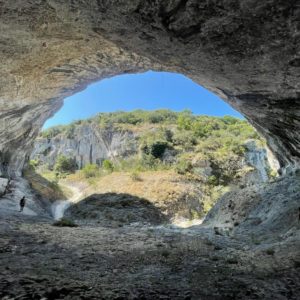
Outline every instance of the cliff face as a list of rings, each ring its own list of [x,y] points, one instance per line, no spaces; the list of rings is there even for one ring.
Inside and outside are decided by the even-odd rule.
[[[299,91],[299,5],[294,1],[223,0],[209,1],[190,0],[186,1],[150,1],[146,0],[86,1],[73,0],[69,1],[11,1],[5,0],[0,2],[0,157],[1,173],[19,173],[30,152],[32,143],[44,121],[58,109],[63,99],[83,89],[90,83],[118,74],[139,72],[151,69],[178,72],[184,74],[221,97],[245,115],[256,128],[264,135],[284,170],[299,168],[299,117],[300,110]]]
[[[136,137],[132,132],[112,129],[100,129],[92,125],[83,125],[75,128],[71,136],[63,133],[53,138],[40,138],[36,140],[31,158],[37,160],[42,164],[53,168],[59,155],[62,155],[73,158],[76,162],[78,168],[80,169],[88,164],[96,164],[101,165],[102,161],[106,159],[114,160],[116,158],[124,158],[137,152],[137,144],[135,139]]]
[[[170,141],[164,140],[163,145],[169,145],[160,154],[159,161],[173,169],[179,168],[178,172],[183,174],[188,173],[198,176],[206,181],[212,176],[216,178],[215,184],[227,185],[231,183],[237,186],[242,185],[246,186],[268,181],[272,170],[276,171],[279,167],[278,161],[275,169],[270,161],[272,157],[270,152],[264,146],[258,146],[262,141],[246,138],[239,133],[241,140],[226,140],[226,136],[232,134],[230,125],[223,132],[224,137],[217,141],[212,138],[216,133],[212,131],[209,137],[194,141],[195,146],[187,146],[188,139],[179,147],[180,140],[178,136],[183,136],[187,139],[193,136],[197,137],[195,133],[178,129],[177,125],[173,124],[173,130],[168,133]],[[71,157],[77,165],[77,169],[81,169],[88,164],[102,165],[103,160],[109,159],[117,166],[121,160],[135,158],[142,162],[145,151],[145,144],[148,148],[160,143],[164,139],[162,135],[166,132],[163,123],[159,125],[144,124],[136,125],[127,125],[126,129],[116,126],[103,127],[98,125],[97,118],[76,122],[67,126],[50,128],[48,132],[41,133],[39,137],[35,142],[31,158],[43,168],[54,169],[59,156]],[[224,142],[229,143],[227,153],[214,152],[213,147]],[[236,147],[244,150],[238,155],[234,153],[234,146],[236,142]],[[181,161],[191,166],[180,170],[179,166]],[[207,122],[214,120],[212,116]],[[245,123],[237,120],[240,125]],[[114,117],[108,117],[111,122]],[[207,145],[201,146],[201,141]],[[206,147],[211,147],[208,153]],[[251,129],[250,125],[247,129]]]

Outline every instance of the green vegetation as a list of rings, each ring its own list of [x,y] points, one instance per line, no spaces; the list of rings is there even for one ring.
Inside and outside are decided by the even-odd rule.
[[[107,159],[103,161],[102,166],[104,170],[109,172],[113,172],[114,168],[114,167],[113,163],[109,160],[107,160]]]
[[[85,178],[97,177],[100,173],[99,166],[95,164],[87,164],[86,167],[85,165],[81,171],[83,174]]]
[[[135,137],[132,143],[137,146],[135,153],[125,157],[116,157],[112,161],[107,159],[98,164],[89,164],[83,167],[78,173],[82,177],[89,179],[90,183],[99,177],[107,175],[113,172],[128,172],[133,182],[141,181],[140,172],[173,170],[185,178],[186,182],[199,182],[206,188],[203,194],[206,199],[202,211],[207,212],[219,197],[229,190],[230,186],[248,173],[253,171],[252,167],[244,165],[245,141],[254,140],[258,146],[264,146],[265,142],[250,125],[247,121],[229,116],[221,117],[201,116],[192,114],[189,110],[178,112],[163,110],[149,111],[138,110],[130,112],[101,113],[94,117],[87,120],[77,121],[69,125],[53,127],[41,133],[41,138],[52,138],[61,134],[68,139],[72,139],[76,134],[76,130],[81,126],[90,125],[93,129],[106,130],[110,135],[112,130],[133,132]],[[61,174],[73,172],[77,167],[73,159],[63,156],[59,156],[54,167],[55,172]],[[32,161],[31,166],[40,167],[38,162]],[[191,216],[196,216],[196,212],[191,212]],[[273,176],[272,169],[268,175]]]
[[[179,175],[180,174],[183,175],[192,171],[193,167],[191,161],[188,160],[183,157],[181,157],[178,161],[176,166],[175,169]]]
[[[212,173],[206,180],[210,186],[227,185],[234,179],[240,176],[240,167],[239,163],[245,151],[244,142],[250,139],[256,140],[258,145],[263,145],[264,141],[260,138],[255,130],[245,121],[230,116],[220,117],[200,116],[194,115],[188,110],[177,112],[162,109],[154,111],[147,111],[139,110],[128,112],[101,113],[91,119],[78,121],[66,126],[57,126],[42,132],[41,136],[45,138],[52,138],[59,134],[63,134],[67,138],[72,138],[77,127],[89,124],[96,128],[115,128],[115,130],[130,130],[144,126],[149,126],[139,132],[138,139],[139,148],[136,154],[126,158],[119,158],[113,161],[104,160],[100,168],[96,165],[87,165],[81,170],[85,178],[101,176],[101,170],[108,172],[118,171],[139,172],[137,171],[175,169],[180,175],[189,174],[194,176],[203,177],[204,169],[199,162],[205,161],[213,168]],[[73,172],[77,167],[72,159],[64,156],[59,156],[54,168],[56,172]]]
[[[75,161],[74,160],[74,159],[67,157],[63,155],[60,155],[57,159],[56,163],[54,167],[54,170],[58,172],[66,173],[73,172],[76,170],[77,166]]]
[[[130,178],[134,181],[142,181],[142,177],[141,179],[139,172],[134,171],[130,174]]]
[[[64,199],[69,195],[70,195],[70,191],[63,188],[59,185],[56,176],[53,172],[48,171],[44,173],[40,170],[36,171],[33,167],[29,165],[29,167],[23,172],[24,176],[27,180],[32,188],[43,198],[47,198],[51,201],[54,201]]]
[[[38,167],[39,163],[39,161],[35,160],[30,160],[28,164],[28,168],[29,168],[33,170],[37,167]]]

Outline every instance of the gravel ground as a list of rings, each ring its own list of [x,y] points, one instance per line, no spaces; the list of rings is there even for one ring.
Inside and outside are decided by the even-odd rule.
[[[247,245],[225,236],[214,234],[212,230],[197,226],[183,230],[172,226],[138,225],[126,225],[115,228],[99,226],[80,226],[76,228],[54,227],[51,219],[14,214],[7,217],[2,214],[0,222],[0,299],[127,299],[223,299],[300,299],[300,264],[297,260],[283,266],[278,258],[282,247],[278,244],[266,247],[266,245]]]

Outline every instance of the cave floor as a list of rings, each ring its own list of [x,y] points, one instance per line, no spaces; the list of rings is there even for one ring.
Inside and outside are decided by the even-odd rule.
[[[104,227],[80,226],[75,228],[51,226],[53,220],[19,215],[2,217],[0,221],[0,299],[7,299],[300,299],[300,266],[299,262],[292,268],[283,268],[272,249],[262,250],[259,245],[251,246],[228,237],[214,234],[208,229],[197,227],[186,229],[173,228],[166,226],[123,226],[114,228]]]

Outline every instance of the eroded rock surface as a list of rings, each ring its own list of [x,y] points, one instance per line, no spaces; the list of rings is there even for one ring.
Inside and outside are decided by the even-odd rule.
[[[299,4],[295,1],[222,0],[210,1],[184,0],[152,1],[141,0],[87,1],[15,1],[1,0],[0,8],[0,128],[1,172],[20,173],[36,135],[43,122],[60,107],[62,99],[86,87],[89,83],[118,74],[150,70],[166,70],[183,73],[220,96],[244,114],[267,139],[270,147],[277,156],[282,167],[291,170],[299,165],[299,60]]]
[[[261,242],[266,242],[267,239],[275,240],[279,240],[286,237],[292,237],[299,240],[300,218],[299,202],[300,196],[300,176],[295,175],[277,179],[273,182],[267,184],[255,185],[248,188],[230,192],[224,195],[206,217],[204,224],[224,231],[231,235],[237,235],[242,238],[250,235],[253,239],[257,239]]]
[[[33,150],[31,154],[31,159],[37,160],[42,164],[47,166],[53,168],[59,156],[62,155],[73,158],[79,170],[88,164],[96,164],[101,165],[104,159],[114,160],[116,158],[124,158],[137,153],[138,144],[136,140],[136,134],[128,130],[118,130],[113,128],[99,129],[97,126],[89,125],[76,126],[73,131],[70,133],[61,134],[52,138],[39,138],[35,141]]]

